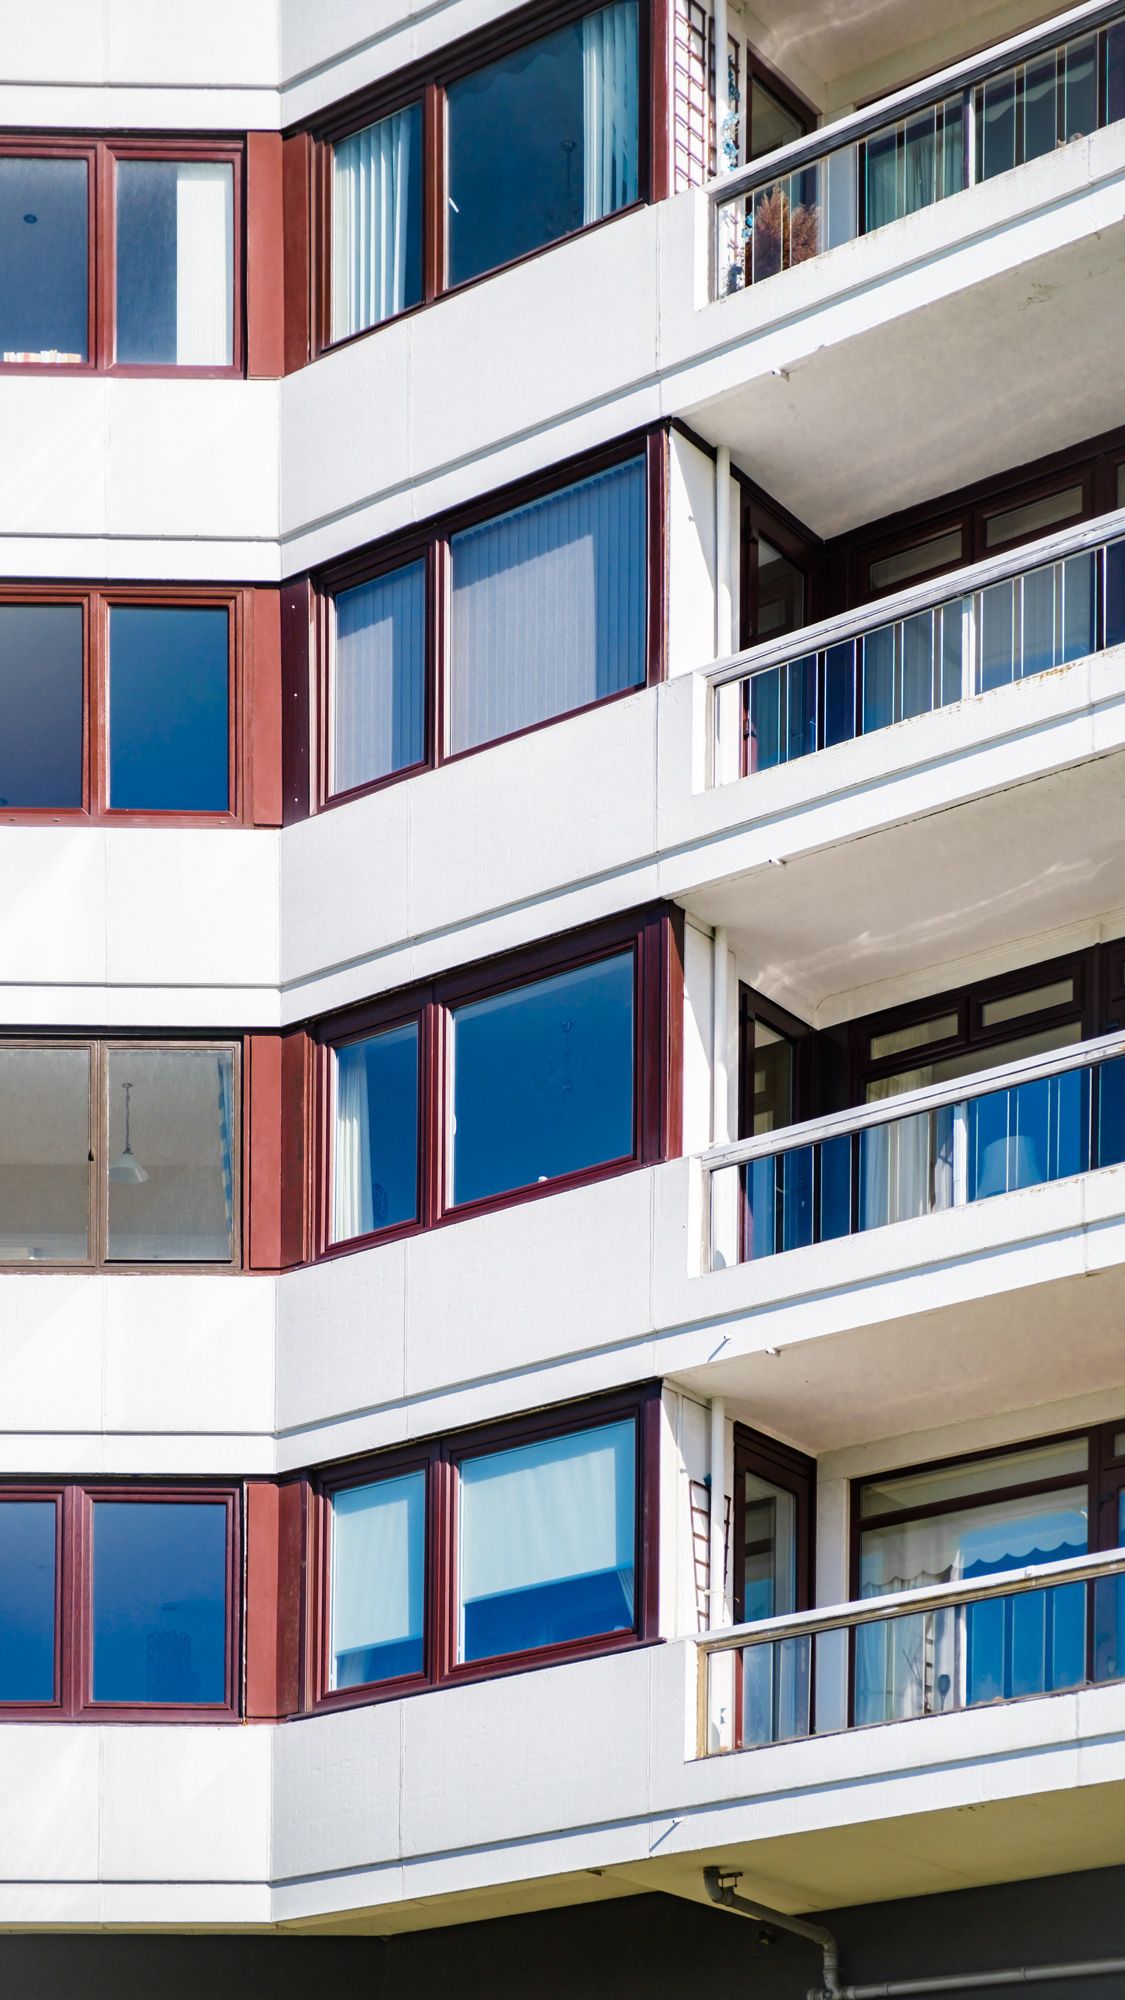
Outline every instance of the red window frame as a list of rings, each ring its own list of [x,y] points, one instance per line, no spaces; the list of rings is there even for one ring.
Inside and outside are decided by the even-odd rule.
[[[322,1020],[314,1029],[313,1257],[337,1256],[610,1177],[672,1156],[679,1146],[679,1095],[676,1084],[681,1055],[682,1019],[681,948],[677,921],[669,906],[655,905],[390,995]],[[455,1006],[624,953],[634,952],[634,1145],[630,1155],[585,1167],[542,1183],[507,1190],[455,1205],[450,1197],[452,1156],[448,1104],[450,1015]],[[340,1046],[413,1019],[419,1020],[419,1191],[416,1218],[335,1243],[332,1236],[333,1170],[333,1052]]]
[[[667,440],[664,426],[630,434],[600,450],[573,457],[532,478],[511,483],[466,506],[454,509],[383,543],[373,544],[316,573],[307,583],[288,586],[287,597],[312,591],[311,633],[298,617],[287,620],[288,681],[299,705],[310,707],[307,751],[304,726],[288,714],[293,704],[287,701],[290,818],[303,817],[302,809],[292,810],[294,796],[305,791],[301,774],[291,768],[308,758],[308,810],[325,811],[447,763],[455,762],[641,692],[665,678],[665,652]],[[446,732],[450,667],[451,544],[456,535],[627,462],[645,460],[645,670],[642,682],[456,752],[450,749]],[[335,596],[420,561],[425,565],[424,754],[420,761],[341,792],[331,790],[331,687]],[[303,671],[295,652],[311,642],[312,674]]]
[[[80,806],[0,807],[0,824],[21,825],[86,823],[143,826],[196,825],[237,825],[247,823],[254,790],[251,667],[251,590],[239,588],[122,584],[62,585],[36,584],[0,585],[0,606],[79,606],[83,617],[83,705],[82,728],[83,794]],[[225,811],[114,808],[109,798],[109,731],[110,613],[116,608],[225,609],[228,617],[228,807]]]
[[[446,167],[447,91],[450,86],[595,11],[608,0],[533,0],[533,4],[506,15],[334,106],[330,112],[287,136],[306,139],[311,277],[307,358],[313,359],[359,340],[438,301],[549,252],[560,244],[603,227],[663,196],[667,172],[666,0],[638,0],[639,146],[638,200],[597,221],[583,225],[455,285],[446,283]],[[331,329],[331,264],[332,160],[334,144],[413,104],[420,105],[422,136],[422,298],[372,327],[333,339]]]
[[[229,136],[171,135],[126,138],[101,135],[45,138],[8,132],[0,136],[0,157],[77,158],[87,160],[88,190],[87,278],[88,288],[87,359],[80,363],[0,363],[0,374],[68,376],[78,374],[184,378],[243,377],[246,369],[245,261],[243,244],[245,223],[246,142]],[[116,164],[131,160],[168,161],[201,160],[230,164],[233,178],[232,362],[224,365],[190,365],[118,362],[115,357],[116,315]]]
[[[53,1500],[57,1509],[55,1595],[55,1693],[51,1703],[0,1702],[0,1721],[225,1722],[240,1719],[242,1527],[242,1489],[231,1483],[150,1483],[9,1480],[0,1486],[0,1501]],[[93,1507],[98,1500],[159,1504],[216,1503],[226,1507],[226,1628],[224,1701],[214,1704],[125,1703],[95,1702],[92,1696],[93,1654]]]
[[[305,1712],[364,1706],[409,1695],[652,1644],[659,1639],[659,1473],[661,1384],[650,1382],[594,1399],[502,1420],[481,1428],[332,1467],[310,1476],[307,1491],[308,1585],[305,1600],[301,1708]],[[457,1563],[460,1462],[527,1443],[594,1430],[631,1417],[636,1422],[635,1491],[635,1622],[629,1631],[597,1635],[467,1663],[457,1661],[458,1599]],[[420,1469],[426,1475],[426,1520],[423,1669],[416,1674],[345,1689],[330,1689],[331,1587],[331,1504],[337,1492]]]

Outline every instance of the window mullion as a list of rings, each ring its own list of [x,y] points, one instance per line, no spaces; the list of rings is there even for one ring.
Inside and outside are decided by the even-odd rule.
[[[440,296],[446,281],[446,101],[444,89],[436,83],[428,83],[423,90],[423,299],[427,303]]]

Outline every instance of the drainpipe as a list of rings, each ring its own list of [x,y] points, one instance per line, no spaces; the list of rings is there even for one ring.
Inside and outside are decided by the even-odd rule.
[[[730,451],[728,446],[719,446],[716,452],[714,489],[715,493],[715,655],[717,659],[726,659],[733,650],[733,609],[730,489]]]
[[[725,1413],[724,1398],[712,1398],[710,1409],[710,1470],[708,1627],[712,1630],[721,1629],[725,1622],[725,1523],[724,1519]]]
[[[778,1911],[745,1898],[736,1892],[734,1885],[740,1876],[725,1872],[715,1866],[703,1870],[705,1886],[712,1901],[721,1907],[769,1926],[785,1930],[817,1945],[823,1956],[823,1996],[817,1995],[816,2000],[845,2000],[845,1993],[850,1999],[853,1989],[841,1989],[839,1982],[839,1955],[837,1942],[833,1934],[824,1927]],[[808,2000],[815,1999],[811,1992]]]

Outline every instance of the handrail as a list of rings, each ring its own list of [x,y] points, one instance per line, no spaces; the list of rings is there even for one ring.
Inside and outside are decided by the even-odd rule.
[[[939,1083],[800,1123],[709,1150],[700,1155],[703,1168],[710,1173],[785,1152],[978,1097],[992,1091],[1086,1067],[1125,1054],[1125,1033],[1116,1032]]]
[[[1121,0],[1088,0],[1086,4],[1071,9],[1034,28],[936,72],[754,160],[709,182],[707,191],[716,207],[787,173],[794,172],[916,110],[921,109],[957,89],[968,89],[994,72],[1029,59],[1084,32],[1094,30],[1125,16]]]
[[[709,1654],[741,1650],[750,1645],[772,1643],[856,1627],[893,1618],[1037,1590],[1070,1582],[1086,1582],[1125,1573],[1125,1549],[1116,1549],[981,1577],[887,1594],[689,1636],[698,1653]]]
[[[798,629],[697,670],[714,690],[749,678],[756,673],[829,648],[1018,575],[1125,536],[1125,506],[1009,550],[950,571]]]

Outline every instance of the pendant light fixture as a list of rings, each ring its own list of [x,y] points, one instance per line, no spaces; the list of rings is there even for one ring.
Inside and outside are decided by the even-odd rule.
[[[122,1085],[125,1095],[125,1137],[123,1150],[108,1168],[108,1178],[119,1183],[138,1184],[145,1182],[150,1178],[148,1172],[137,1159],[132,1150],[130,1124],[132,1081],[127,1081]]]

